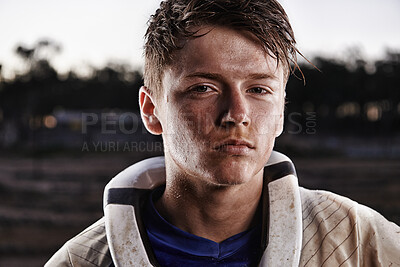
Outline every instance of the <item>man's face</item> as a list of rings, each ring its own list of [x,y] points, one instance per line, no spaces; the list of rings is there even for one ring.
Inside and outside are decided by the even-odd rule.
[[[176,52],[173,64],[165,69],[162,81],[163,95],[155,104],[155,113],[161,124],[167,163],[180,173],[192,179],[201,179],[208,183],[220,185],[243,184],[261,172],[272,151],[275,137],[282,132],[285,88],[284,73],[282,67],[277,65],[276,60],[268,55],[250,34],[223,27],[205,27],[199,33],[206,33],[204,36],[189,40],[182,49]]]

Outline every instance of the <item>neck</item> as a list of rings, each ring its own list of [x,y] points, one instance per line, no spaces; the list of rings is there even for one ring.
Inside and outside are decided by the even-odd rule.
[[[216,242],[220,242],[234,235],[251,228],[258,218],[257,213],[257,209],[259,205],[262,192],[263,178],[263,170],[256,174],[250,181],[243,184],[235,185],[215,185],[202,182],[194,177],[186,177],[167,170],[167,180],[165,192],[157,202],[156,207],[160,214],[169,222],[182,230],[190,233]]]

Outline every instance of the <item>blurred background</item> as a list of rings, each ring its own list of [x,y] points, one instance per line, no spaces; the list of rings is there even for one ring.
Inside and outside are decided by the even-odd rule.
[[[138,90],[142,83],[143,58],[142,53],[143,37],[148,19],[161,1],[95,0],[76,1],[24,0],[0,0],[0,199],[0,266],[41,266],[66,241],[102,216],[102,195],[104,186],[117,173],[133,163],[150,156],[162,154],[162,140],[146,133],[138,112]],[[400,33],[400,2],[396,0],[356,0],[350,1],[282,0],[294,28],[300,50],[320,71],[300,58],[301,68],[306,79],[301,81],[299,72],[290,78],[287,87],[286,125],[283,135],[277,139],[276,149],[289,155],[296,165],[300,184],[305,187],[329,190],[349,197],[378,211],[390,220],[400,224]]]

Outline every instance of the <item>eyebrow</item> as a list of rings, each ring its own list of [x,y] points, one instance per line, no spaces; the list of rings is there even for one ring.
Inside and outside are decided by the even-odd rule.
[[[250,74],[246,77],[249,79],[257,80],[268,79],[273,79],[277,78],[276,75],[269,74],[265,73],[252,73],[254,74]]]
[[[200,72],[195,72],[187,75],[185,78],[196,78],[201,77],[199,78],[204,78],[212,80],[224,80],[224,77],[221,75],[216,73]],[[256,80],[269,79],[274,79],[277,77],[274,75],[263,73],[251,73],[245,78],[248,79]]]
[[[219,74],[214,73],[200,72],[193,72],[195,73],[191,73],[184,77],[187,78],[196,78],[200,77],[201,78],[205,78],[213,80],[223,80],[223,76]]]

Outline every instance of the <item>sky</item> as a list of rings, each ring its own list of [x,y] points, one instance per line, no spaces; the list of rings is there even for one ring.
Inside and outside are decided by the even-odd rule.
[[[11,78],[14,72],[23,71],[23,62],[15,55],[14,51],[18,44],[32,48],[38,40],[47,38],[61,45],[62,49],[60,53],[54,56],[52,63],[60,73],[65,73],[71,70],[83,72],[91,67],[102,67],[110,63],[128,64],[135,68],[141,68],[143,64],[142,49],[147,20],[159,5],[160,0],[67,0],[0,0],[0,61],[3,77]],[[333,1],[321,0],[279,0],[287,12],[296,36],[299,48],[307,58],[311,58],[315,55],[344,58],[349,50],[357,47],[366,59],[372,60],[382,57],[387,49],[400,51],[400,0],[337,0]]]

